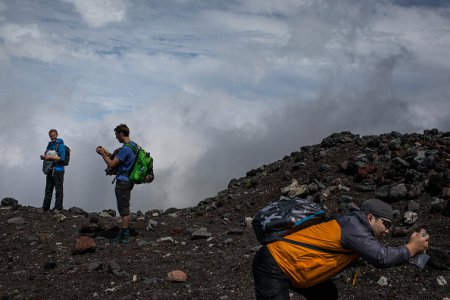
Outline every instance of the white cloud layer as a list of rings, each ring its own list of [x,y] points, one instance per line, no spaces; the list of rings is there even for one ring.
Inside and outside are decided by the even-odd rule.
[[[125,1],[121,0],[63,0],[73,4],[78,12],[82,18],[90,27],[94,28],[98,28],[103,27],[109,23],[121,22],[126,19],[126,13],[127,9]]]
[[[378,134],[391,131],[410,132],[433,128],[450,131],[449,86],[450,7],[425,1],[407,5],[398,1],[342,1],[332,4],[328,1],[169,1],[86,1],[78,0],[13,2],[0,0],[0,136],[0,148],[0,197],[14,197],[24,204],[41,206],[45,181],[39,157],[47,145],[49,128],[56,128],[72,150],[72,160],[65,177],[65,207],[77,206],[92,211],[115,207],[114,187],[109,182],[113,179],[104,175],[104,163],[94,150],[98,144],[113,150],[120,145],[114,138],[113,128],[120,123],[129,124],[133,139],[152,152],[155,159],[155,181],[150,185],[136,186],[132,195],[132,210],[191,206],[225,188],[231,178],[244,176],[246,171],[279,159],[303,145],[314,144],[333,132],[347,130],[361,134]]]

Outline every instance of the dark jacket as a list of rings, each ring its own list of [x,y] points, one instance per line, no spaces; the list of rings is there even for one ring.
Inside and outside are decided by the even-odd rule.
[[[336,219],[341,228],[341,242],[343,246],[357,253],[370,264],[378,268],[384,268],[401,265],[407,262],[410,257],[409,252],[405,246],[391,247],[384,247],[374,235],[372,228],[367,219],[366,215],[360,211],[355,211],[344,216],[340,216]]]

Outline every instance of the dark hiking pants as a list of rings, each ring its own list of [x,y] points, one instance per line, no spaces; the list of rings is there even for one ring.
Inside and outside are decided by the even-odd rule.
[[[254,256],[252,268],[255,287],[256,300],[268,299],[275,300],[289,300],[289,290],[296,292],[311,300],[315,299],[319,300],[338,299],[338,292],[336,287],[332,281],[328,280],[312,287],[304,288],[297,288],[292,286],[289,279],[280,268],[266,246],[262,246]]]
[[[50,208],[53,193],[53,189],[55,189],[55,202],[54,209],[63,210],[63,188],[64,176],[64,172],[50,172],[46,176],[45,198],[44,199],[42,208],[45,210],[49,210]]]
[[[117,202],[117,206],[119,214],[121,217],[128,216],[130,213],[130,205],[131,191],[134,185],[132,182],[128,181],[116,180],[115,193]]]

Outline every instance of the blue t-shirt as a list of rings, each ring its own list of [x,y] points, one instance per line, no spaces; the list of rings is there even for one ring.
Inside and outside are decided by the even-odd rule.
[[[117,175],[116,179],[119,180],[125,181],[129,181],[129,177],[128,175],[129,171],[133,165],[135,158],[135,154],[131,147],[127,146],[124,145],[116,156],[121,162],[117,168]],[[134,142],[130,142],[128,143],[137,148],[137,146]]]
[[[57,155],[61,158],[61,162],[65,160],[66,152],[65,146],[63,140],[58,138],[55,142],[50,141],[47,146],[46,153],[50,150],[57,150]],[[54,168],[55,172],[60,172],[64,171],[64,165],[58,162],[55,162],[54,164]],[[55,146],[59,145],[58,146],[58,147]]]

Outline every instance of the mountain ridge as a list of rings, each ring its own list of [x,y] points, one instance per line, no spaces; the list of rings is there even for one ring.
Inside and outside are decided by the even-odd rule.
[[[251,269],[253,255],[259,245],[249,224],[251,219],[258,210],[282,195],[305,197],[313,196],[324,204],[330,213],[344,213],[368,199],[376,197],[391,203],[396,213],[392,235],[383,242],[387,245],[395,246],[405,244],[412,231],[424,227],[430,234],[430,261],[423,270],[411,264],[384,270],[375,269],[361,261],[357,277],[353,268],[349,268],[335,279],[342,299],[366,299],[376,297],[396,299],[443,299],[450,296],[448,285],[442,282],[450,280],[450,227],[449,223],[450,173],[450,133],[432,129],[420,133],[403,134],[396,132],[366,136],[362,136],[346,131],[331,134],[316,145],[304,146],[279,160],[248,171],[243,177],[231,179],[227,188],[191,207],[132,213],[132,236],[130,245],[113,245],[107,240],[117,232],[118,219],[111,210],[100,213],[88,213],[77,207],[57,213],[44,213],[37,208],[22,206],[9,198],[3,198],[0,213],[2,243],[1,247],[0,266],[3,277],[0,281],[0,296],[5,299],[54,299],[58,298],[147,299],[254,299]],[[81,236],[91,237],[95,243],[95,248],[81,251],[76,250],[76,239]],[[185,281],[174,281],[168,274],[178,269],[188,276]],[[387,286],[380,281],[381,277],[387,278]]]

